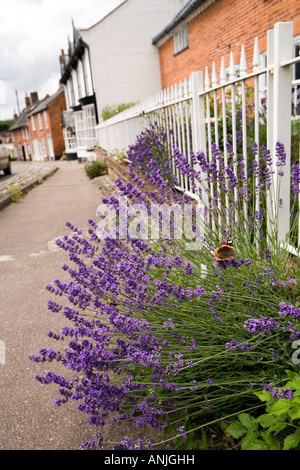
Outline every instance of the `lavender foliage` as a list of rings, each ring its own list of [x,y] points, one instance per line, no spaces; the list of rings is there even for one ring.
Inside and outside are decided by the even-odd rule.
[[[299,336],[300,308],[292,303],[297,299],[298,286],[295,280],[282,274],[276,263],[276,257],[263,243],[264,212],[254,213],[247,220],[240,216],[245,201],[250,208],[253,202],[245,172],[245,163],[242,157],[236,162],[229,142],[226,147],[231,160],[226,167],[219,149],[213,144],[211,160],[202,151],[191,155],[191,164],[178,148],[173,149],[173,161],[179,172],[197,184],[199,199],[204,202],[209,187],[214,190],[208,207],[201,208],[201,215],[207,222],[198,238],[197,226],[193,225],[194,237],[201,241],[200,249],[189,251],[179,240],[147,240],[134,237],[100,239],[97,234],[97,223],[90,219],[88,236],[71,223],[67,223],[70,234],[57,240],[57,245],[68,254],[69,262],[61,267],[70,277],[69,283],[56,279],[45,287],[55,300],[49,298],[48,309],[54,313],[63,315],[67,323],[58,333],[50,331],[47,335],[59,344],[57,350],[41,348],[38,355],[32,355],[30,359],[42,363],[58,363],[68,370],[66,376],[53,372],[38,375],[37,379],[44,384],[57,384],[60,395],[55,404],[59,406],[71,400],[77,403],[78,410],[86,415],[91,426],[97,429],[95,438],[83,443],[83,449],[101,449],[103,445],[101,429],[105,426],[116,426],[124,422],[135,428],[151,428],[158,431],[168,430],[175,436],[187,437],[190,421],[208,416],[223,416],[242,409],[254,399],[253,391],[283,372],[289,359],[285,341]],[[149,209],[152,203],[176,203],[181,207],[190,202],[188,196],[179,194],[174,189],[178,182],[171,171],[166,134],[153,126],[140,135],[128,151],[132,183],[117,180],[115,184],[121,194]],[[261,168],[254,157],[254,172],[260,188],[269,189],[272,181],[270,152],[262,147],[264,163]],[[234,235],[235,258],[215,260],[214,250],[218,245],[220,231],[224,237],[229,233]],[[150,449],[154,444],[148,439],[134,439],[126,435],[114,449]],[[286,159],[284,148],[279,142],[277,147],[278,167],[281,173]],[[114,195],[102,201],[111,204],[119,215],[118,199]],[[260,232],[261,256],[254,250],[256,230]],[[219,205],[228,197],[231,211],[219,211]],[[298,169],[294,168],[293,187],[299,182]],[[145,182],[155,184],[157,189],[145,189]],[[239,167],[239,177],[234,170],[235,161]],[[217,224],[217,231],[212,230],[212,220]],[[206,266],[206,274],[202,275],[201,266]],[[277,389],[274,396],[284,398]]]

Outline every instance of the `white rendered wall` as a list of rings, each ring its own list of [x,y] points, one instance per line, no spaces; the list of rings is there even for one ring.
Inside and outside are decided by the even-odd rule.
[[[100,121],[101,119],[101,110],[107,105],[114,105],[131,102],[137,102],[153,94],[161,89],[160,71],[158,50],[152,43],[152,38],[162,30],[173,18],[184,5],[187,0],[127,0],[95,25],[85,30],[81,30],[82,38],[89,46],[93,80]]]

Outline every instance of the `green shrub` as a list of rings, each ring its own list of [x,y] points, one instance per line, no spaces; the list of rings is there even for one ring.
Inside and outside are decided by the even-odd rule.
[[[256,418],[246,413],[240,413],[237,420],[232,423],[227,429],[227,433],[235,439],[241,438],[241,450],[289,450],[295,448],[300,449],[300,428],[299,424],[300,410],[300,399],[299,395],[300,389],[300,377],[299,373],[288,370],[286,372],[290,380],[285,387],[280,388],[274,387],[269,392],[267,387],[260,392],[254,394],[263,402],[265,402],[266,406],[265,413],[261,414]]]
[[[116,158],[118,161],[123,162],[125,157],[126,157],[126,150],[124,149],[121,150],[115,149],[110,152],[110,154],[111,156]]]
[[[98,161],[93,161],[92,163],[85,168],[87,176],[91,179],[95,178],[96,177],[101,176],[105,174],[107,174],[107,167],[106,163]]]
[[[133,102],[131,103],[123,103],[116,105],[108,106],[110,105],[105,106],[102,110],[101,112],[102,118],[104,121],[111,118],[112,117],[128,108],[133,106],[135,103]]]

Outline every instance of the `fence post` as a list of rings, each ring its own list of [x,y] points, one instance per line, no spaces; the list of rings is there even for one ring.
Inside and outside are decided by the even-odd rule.
[[[192,135],[192,146],[194,153],[202,151],[206,154],[206,140],[205,109],[204,96],[200,96],[200,93],[204,91],[204,80],[202,71],[198,71],[196,72],[192,72],[190,76],[190,88],[192,103],[191,115]],[[209,198],[207,184],[203,183],[201,186],[202,192],[202,201],[205,207],[209,208]],[[195,165],[196,171],[200,171],[199,165]]]
[[[273,152],[273,108],[274,86],[274,29],[267,31],[267,71],[266,78],[267,100],[267,148]],[[268,243],[270,244],[271,240],[270,238],[275,229],[274,225],[275,223],[275,204],[274,181],[267,193],[267,231]],[[275,170],[273,165],[274,161],[272,159],[272,171]]]
[[[273,117],[270,123],[272,135],[271,150],[273,155],[274,187],[274,195],[273,208],[275,206],[275,216],[277,216],[278,241],[284,241],[290,229],[290,193],[291,139],[291,97],[292,67],[289,65],[285,67],[281,66],[281,62],[292,59],[293,51],[293,22],[284,23],[280,22],[275,24],[273,36],[273,109],[272,111]],[[286,154],[286,162],[283,168],[284,176],[278,176],[278,170],[280,167],[276,166],[276,145],[279,141],[284,145]]]
[[[190,76],[190,86],[192,102],[192,127],[193,149],[194,153],[202,150],[204,153],[206,150],[205,117],[204,98],[199,96],[200,92],[203,91],[204,87],[203,72],[199,71],[197,72],[192,72]]]

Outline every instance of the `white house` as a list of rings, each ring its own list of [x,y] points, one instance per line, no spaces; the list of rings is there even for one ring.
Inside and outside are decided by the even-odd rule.
[[[115,106],[125,103],[136,103],[161,90],[160,68],[158,50],[152,43],[152,39],[159,29],[165,26],[186,2],[186,0],[124,0],[120,5],[98,22],[89,28],[74,31],[73,42],[69,41],[69,50],[67,55],[63,50],[60,58],[61,66],[61,83],[65,86],[68,110],[64,117],[64,131],[66,146],[66,153],[81,158],[93,159],[92,147],[97,144],[101,146],[101,142],[97,142],[96,127],[101,120],[101,111],[107,106]]]
[[[61,77],[60,82],[64,85],[65,91],[67,110],[62,112],[62,122],[66,154],[69,159],[76,158],[87,158],[90,151],[94,148],[96,141],[95,125],[98,120],[95,94],[90,61],[89,47],[82,39],[79,32],[73,27],[73,41],[69,41],[69,47],[67,55],[63,50],[60,57],[61,71]]]

